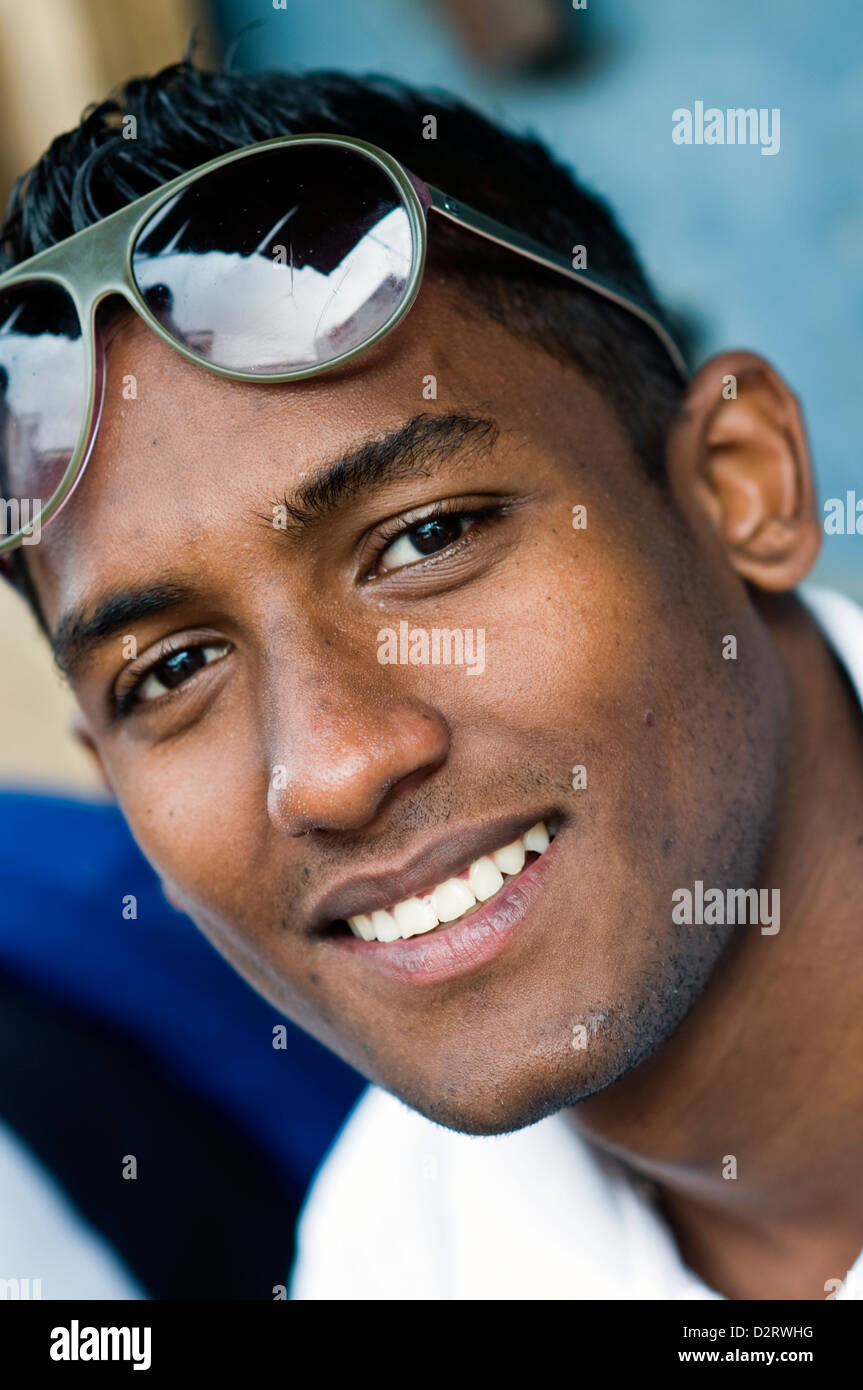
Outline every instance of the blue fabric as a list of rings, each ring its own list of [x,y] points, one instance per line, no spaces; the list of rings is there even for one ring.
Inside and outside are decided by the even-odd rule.
[[[0,792],[0,963],[39,987],[120,1029],[151,1052],[162,1067],[217,1106],[272,1154],[293,1186],[302,1192],[364,1084],[357,1074],[274,1011],[233,972],[187,918],[175,912],[165,900],[157,879],[139,852],[119,812],[114,807],[21,792]],[[286,1050],[274,1050],[272,1028],[284,1023],[288,1033]],[[131,894],[137,899],[137,920],[123,918],[123,898]]]

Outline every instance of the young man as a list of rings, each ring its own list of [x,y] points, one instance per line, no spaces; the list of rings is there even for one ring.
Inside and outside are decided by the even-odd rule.
[[[863,880],[863,616],[839,595],[795,596],[819,549],[820,527],[800,405],[772,367],[752,352],[723,352],[687,380],[661,314],[613,218],[535,143],[506,134],[451,99],[336,75],[215,76],[183,66],[130,86],[53,144],[12,201],[0,295],[7,345],[6,495],[19,502],[20,535],[6,555],[81,703],[82,732],[168,895],[257,990],[373,1082],[324,1169],[306,1211],[295,1297],[820,1298],[852,1295],[863,1234],[859,889]],[[115,211],[225,152],[284,135],[348,136],[376,149],[313,140],[259,152],[110,222]],[[52,262],[24,263],[81,231]],[[417,289],[426,218],[429,261]],[[86,375],[94,305],[93,381]]]

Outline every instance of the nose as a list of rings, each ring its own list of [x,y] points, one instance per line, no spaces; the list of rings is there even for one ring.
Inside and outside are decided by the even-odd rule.
[[[440,767],[449,753],[450,733],[442,714],[422,701],[358,683],[324,681],[308,680],[298,708],[295,699],[278,725],[284,730],[277,742],[284,751],[271,763],[267,805],[270,822],[282,835],[297,836],[316,830],[351,831],[370,826],[395,797],[407,795]]]

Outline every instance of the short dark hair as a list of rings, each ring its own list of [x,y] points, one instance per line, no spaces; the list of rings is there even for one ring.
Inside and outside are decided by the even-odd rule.
[[[506,224],[567,253],[577,244],[586,247],[589,270],[606,277],[668,324],[631,247],[606,204],[591,193],[535,138],[511,133],[444,91],[420,90],[384,76],[356,77],[334,71],[239,73],[201,70],[188,60],[126,83],[113,97],[85,110],[78,128],[57,137],[37,163],[14,183],[0,235],[0,269],[8,268],[96,222],[150,190],[222,152],[283,134],[345,133],[381,146],[423,179]],[[561,361],[573,363],[606,393],[651,476],[661,476],[664,440],[681,395],[681,382],[658,338],[624,309],[437,219],[429,243],[429,261],[455,277],[468,302]],[[21,547],[10,554],[12,581],[24,592],[44,629],[46,625]],[[136,139],[124,138],[123,120],[134,116]],[[436,138],[426,138],[429,115],[436,119]]]

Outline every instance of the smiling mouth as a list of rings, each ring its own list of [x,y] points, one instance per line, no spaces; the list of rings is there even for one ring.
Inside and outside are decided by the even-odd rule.
[[[388,943],[429,933],[441,925],[447,926],[469,915],[478,907],[488,902],[520,876],[526,867],[544,854],[554,836],[554,830],[541,820],[517,839],[471,863],[462,873],[446,879],[425,893],[407,898],[388,907],[351,916],[336,925],[360,940]]]

